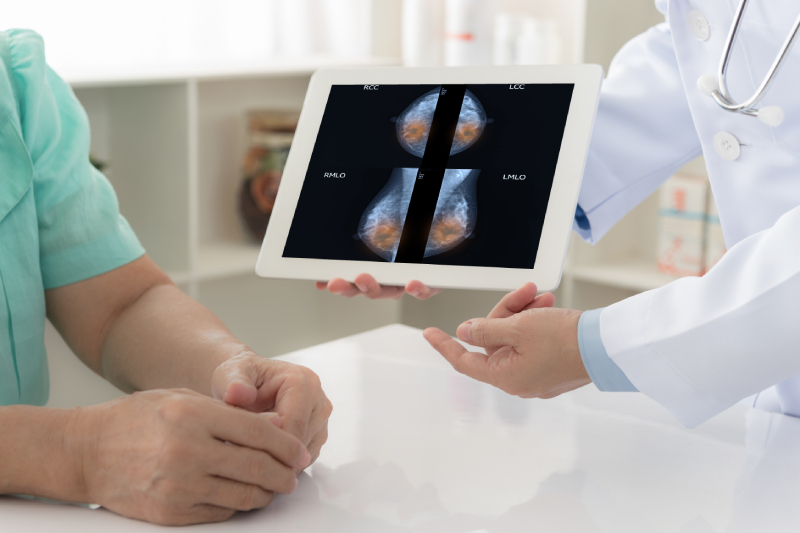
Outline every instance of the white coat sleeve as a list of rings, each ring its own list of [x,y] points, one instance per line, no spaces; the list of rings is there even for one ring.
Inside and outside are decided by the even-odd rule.
[[[668,25],[664,23],[654,27],[627,43],[614,58],[602,88],[578,205],[588,220],[576,220],[574,230],[588,242],[595,243],[624,215],[648,196],[687,162],[701,155],[701,147],[685,94]]]
[[[604,309],[600,317],[601,338],[609,356],[639,390],[665,407],[685,426],[694,427],[744,398],[800,373],[800,241],[800,206],[782,215],[772,228],[754,234],[733,246],[716,266],[701,278],[682,278],[664,287],[634,296]]]

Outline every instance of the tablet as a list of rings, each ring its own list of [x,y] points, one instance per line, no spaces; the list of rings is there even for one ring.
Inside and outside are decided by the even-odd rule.
[[[325,280],[340,277],[350,281],[365,271],[383,284],[402,285],[415,278],[432,287],[512,290],[531,280],[543,291],[558,287],[569,240],[603,73],[597,65],[511,67],[322,69],[312,76],[256,269],[261,277]]]

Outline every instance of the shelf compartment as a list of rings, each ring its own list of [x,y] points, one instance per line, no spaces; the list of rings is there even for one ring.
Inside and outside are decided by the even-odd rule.
[[[567,267],[564,272],[574,280],[589,282],[639,292],[655,289],[663,286],[677,278],[658,271],[654,262],[642,259],[632,259],[613,263],[599,264]]]
[[[255,269],[260,249],[260,245],[245,243],[213,243],[209,244],[201,244],[198,249],[196,269],[193,276],[196,281],[203,281],[255,273]]]
[[[386,57],[358,58],[345,59],[334,57],[319,56],[302,59],[289,59],[265,62],[239,62],[188,64],[170,64],[91,70],[60,71],[61,76],[74,88],[144,85],[178,83],[190,80],[211,81],[272,78],[298,76],[309,76],[319,68],[336,67],[392,66],[400,64],[398,59]]]

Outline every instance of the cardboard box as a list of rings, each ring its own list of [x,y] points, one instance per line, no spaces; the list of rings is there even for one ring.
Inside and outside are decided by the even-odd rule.
[[[709,190],[708,197],[708,204],[706,217],[704,266],[706,272],[709,270],[720,260],[727,250],[720,222],[719,214],[712,194]]]
[[[707,198],[709,189],[707,179],[693,176],[675,175],[663,185],[660,192],[657,261],[658,271],[675,276],[701,276],[704,272]]]

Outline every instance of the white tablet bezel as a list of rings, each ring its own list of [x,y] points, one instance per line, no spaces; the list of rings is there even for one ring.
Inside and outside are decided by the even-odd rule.
[[[374,68],[321,69],[312,76],[269,224],[255,271],[260,277],[320,280],[327,280],[337,277],[350,281],[363,271],[372,274],[380,284],[403,285],[414,278],[434,287],[503,290],[512,290],[531,280],[542,291],[554,290],[560,282],[564,260],[570,236],[603,74],[602,67],[595,65],[417,68],[390,67]],[[528,269],[312,259],[282,257],[283,252],[332,85],[380,85],[507,84],[574,84],[573,92],[534,268]]]

